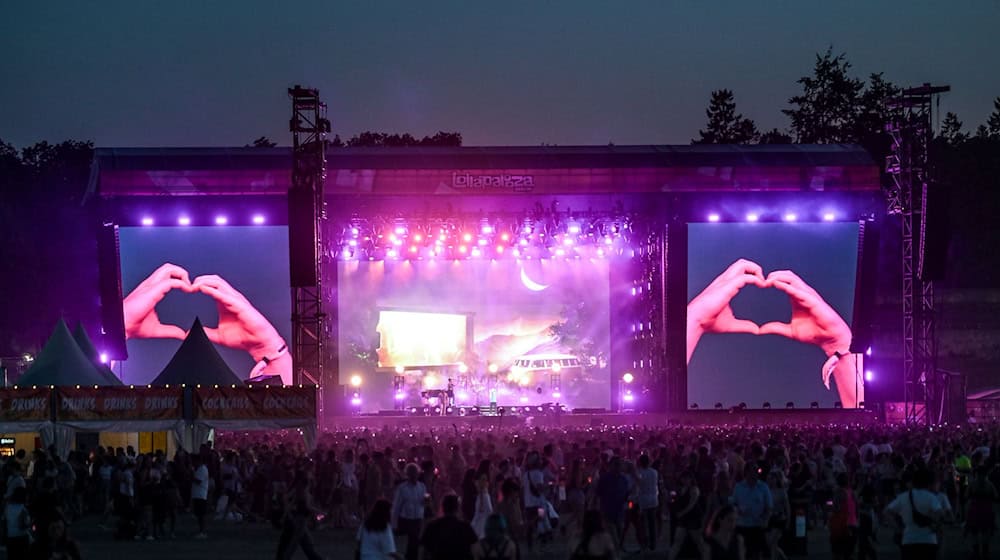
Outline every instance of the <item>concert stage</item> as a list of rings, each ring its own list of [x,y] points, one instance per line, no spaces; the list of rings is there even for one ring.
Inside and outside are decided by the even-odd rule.
[[[747,409],[743,410],[693,410],[662,413],[599,413],[577,414],[572,413],[532,416],[429,416],[383,415],[364,415],[340,417],[332,419],[337,428],[369,428],[373,429],[409,427],[418,429],[449,428],[453,426],[478,428],[553,427],[642,426],[688,425],[692,426],[725,425],[766,426],[805,424],[830,425],[857,424],[870,425],[878,422],[874,411],[850,409]]]

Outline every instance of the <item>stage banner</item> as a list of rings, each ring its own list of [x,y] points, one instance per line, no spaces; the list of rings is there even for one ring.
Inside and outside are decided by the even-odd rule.
[[[260,420],[293,419],[316,418],[316,387],[263,387],[241,387],[195,388],[193,400],[196,420],[241,420],[245,419]]]
[[[50,420],[50,402],[52,389],[48,387],[39,387],[35,388],[0,388],[0,422],[46,422]]]
[[[177,420],[183,418],[183,389],[179,387],[175,388],[155,387],[116,387],[82,388],[60,387],[57,391],[56,420],[62,422],[89,421],[110,421],[127,420],[150,421]]]

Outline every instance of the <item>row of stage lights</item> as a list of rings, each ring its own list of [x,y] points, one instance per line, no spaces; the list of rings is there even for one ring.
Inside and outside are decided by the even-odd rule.
[[[729,410],[747,410],[748,408],[746,402],[740,402],[739,404],[729,408]],[[720,401],[714,404],[714,410],[723,410],[726,408]],[[796,407],[795,403],[789,400],[785,405],[785,409],[795,409]],[[814,401],[809,404],[809,409],[819,409],[820,405],[818,402]],[[768,410],[772,409],[772,404],[769,402],[764,402],[761,409]],[[842,409],[844,405],[839,401],[835,401],[833,408],[838,409]],[[696,403],[692,403],[690,407],[693,411],[699,409],[699,405]],[[860,401],[859,408],[865,408],[865,403]]]
[[[563,219],[557,218],[498,221],[480,220],[474,223],[446,220],[418,223],[399,218],[392,220],[367,220],[355,219],[343,228],[337,247],[336,257],[342,260],[397,260],[503,258],[565,258],[631,256],[630,240],[632,233],[631,224],[628,219],[605,217],[591,219],[568,217]]]
[[[765,214],[761,212],[749,212],[741,217],[729,216],[725,216],[716,212],[709,213],[706,217],[707,221],[713,223],[742,221],[751,223],[762,222],[775,222],[780,221],[791,223],[802,221],[813,221],[834,222],[841,218],[836,212],[827,210],[817,215],[811,216],[807,216],[791,211],[780,214]]]
[[[248,224],[257,225],[263,225],[267,223],[266,217],[262,214],[252,214],[244,223],[232,218],[225,214],[219,214],[212,217],[211,221],[204,223],[195,223],[191,216],[186,214],[181,214],[172,222],[167,222],[161,225],[175,225],[185,227],[195,225],[214,225],[219,226]],[[156,218],[147,215],[141,217],[139,224],[147,227],[157,225]]]

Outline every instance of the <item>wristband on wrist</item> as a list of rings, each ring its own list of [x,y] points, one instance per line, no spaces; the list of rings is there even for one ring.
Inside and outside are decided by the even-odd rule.
[[[283,344],[272,357],[264,356],[257,362],[262,362],[266,365],[270,365],[274,361],[287,354],[287,344]]]

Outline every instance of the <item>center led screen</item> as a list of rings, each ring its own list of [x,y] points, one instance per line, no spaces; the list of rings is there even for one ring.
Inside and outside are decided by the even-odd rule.
[[[493,398],[499,406],[558,403],[571,407],[606,407],[610,404],[608,359],[609,347],[609,276],[607,260],[563,260],[363,261],[338,262],[339,361],[341,377],[361,376],[362,410],[373,411],[423,405],[422,392],[448,389],[450,379],[457,405],[488,405]]]
[[[687,313],[688,403],[704,408],[720,403],[727,408],[744,402],[749,408],[761,408],[766,401],[774,407],[784,407],[788,401],[805,408],[815,401],[822,407],[833,407],[838,400],[846,408],[856,407],[864,398],[862,355],[849,354],[857,266],[859,224],[845,223],[698,223],[688,225],[688,304]]]

